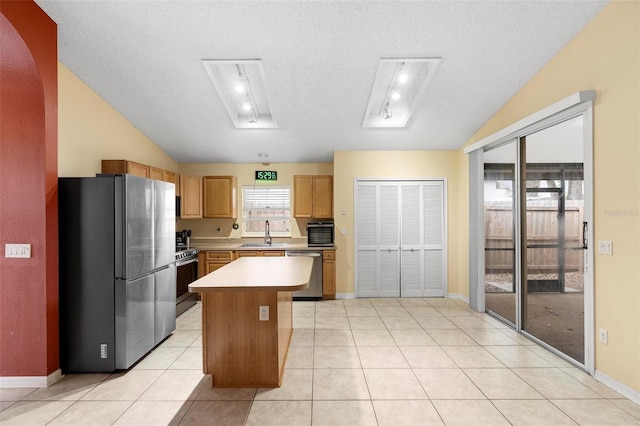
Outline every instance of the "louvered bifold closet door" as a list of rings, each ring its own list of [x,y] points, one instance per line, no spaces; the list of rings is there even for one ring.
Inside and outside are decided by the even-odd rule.
[[[401,269],[400,273],[401,281],[401,297],[421,297],[423,293],[422,248],[422,238],[423,234],[421,231],[422,224],[421,211],[421,184],[404,184],[401,188],[402,199],[401,204]]]
[[[423,238],[424,260],[423,264],[424,274],[424,278],[422,295],[425,297],[444,297],[446,275],[445,252],[445,244],[444,237],[445,233],[444,212],[444,184],[441,180],[432,182],[425,182],[423,185]]]
[[[399,200],[400,192],[398,183],[392,183],[386,184],[380,184],[379,224],[379,297],[400,297],[400,223]]]
[[[373,184],[359,183],[357,187],[356,243],[357,266],[355,275],[357,294],[358,297],[378,297],[378,213],[378,188],[377,184]]]

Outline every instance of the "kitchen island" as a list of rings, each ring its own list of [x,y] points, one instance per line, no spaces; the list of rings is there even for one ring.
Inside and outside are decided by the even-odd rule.
[[[189,291],[201,293],[202,307],[203,373],[212,375],[213,387],[278,387],[281,383],[286,358],[293,329],[292,292],[308,287],[312,269],[312,259],[307,257],[242,257],[201,278],[189,285]]]

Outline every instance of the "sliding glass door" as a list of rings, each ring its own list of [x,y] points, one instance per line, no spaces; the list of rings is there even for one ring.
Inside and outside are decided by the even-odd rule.
[[[486,311],[548,345],[581,364],[585,364],[585,251],[586,245],[584,141],[582,115],[485,150],[483,154],[484,272],[484,299]]]
[[[484,250],[485,266],[485,304],[486,310],[515,326],[517,313],[516,284],[516,261],[515,229],[516,185],[517,143],[514,141],[493,149],[484,153],[484,194],[485,240]]]
[[[577,118],[523,137],[520,141],[522,191],[521,207],[522,281],[522,329],[580,363],[584,363],[584,315],[585,309],[584,286],[584,192],[584,166],[581,118]]]

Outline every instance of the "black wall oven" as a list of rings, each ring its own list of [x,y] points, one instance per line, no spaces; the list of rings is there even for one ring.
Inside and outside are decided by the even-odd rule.
[[[176,296],[176,316],[180,315],[194,305],[198,299],[198,293],[189,293],[188,285],[198,279],[198,249],[187,249],[176,252],[176,266],[177,274],[176,285],[177,289]]]
[[[311,247],[334,247],[334,224],[333,219],[329,219],[321,221],[308,222],[307,226],[308,246]]]

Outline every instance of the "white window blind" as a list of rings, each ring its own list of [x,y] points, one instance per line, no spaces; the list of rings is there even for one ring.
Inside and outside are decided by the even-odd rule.
[[[285,237],[291,236],[291,186],[242,186],[242,208],[243,236],[264,236],[265,230],[265,223],[268,219],[270,227],[270,235],[276,237],[280,236]]]

